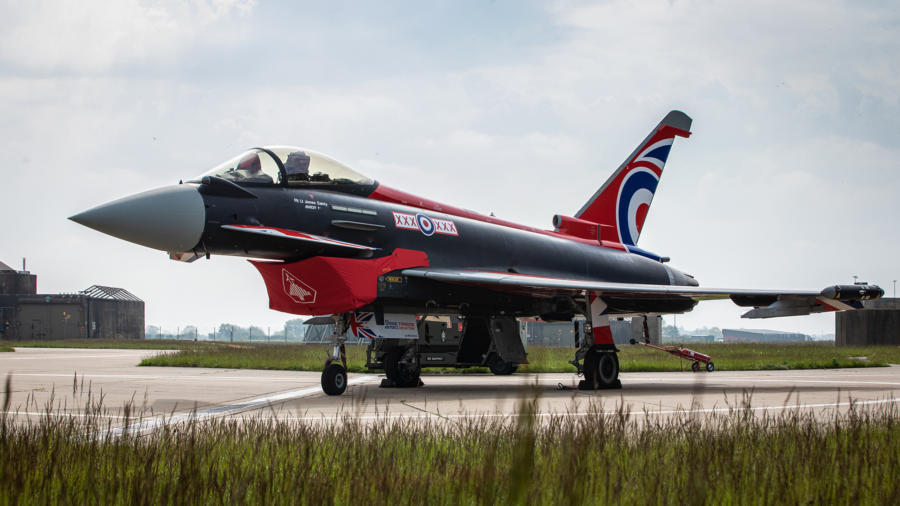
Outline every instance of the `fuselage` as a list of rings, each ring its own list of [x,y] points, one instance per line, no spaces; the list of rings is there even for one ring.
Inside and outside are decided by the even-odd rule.
[[[202,237],[194,249],[201,254],[242,256],[293,262],[317,256],[362,257],[379,257],[400,249],[421,251],[428,255],[429,267],[477,270],[549,277],[626,283],[697,286],[697,282],[691,277],[663,263],[635,254],[582,240],[569,239],[551,231],[537,231],[484,221],[475,218],[442,213],[352,194],[313,188],[271,188],[246,186],[258,198],[249,198],[204,194],[206,222]],[[256,236],[224,228],[223,225],[263,226],[298,231],[377,249],[363,254],[284,238]],[[636,304],[633,298],[625,304],[610,303],[612,312],[624,313],[645,312],[680,312],[690,310],[695,303],[687,298],[680,304],[648,300],[646,305]],[[414,286],[401,294],[391,294],[394,303],[401,303],[403,299],[421,299],[435,296],[435,288],[416,290]],[[460,301],[446,300],[445,304],[462,303],[472,297],[471,291],[459,290],[454,292]],[[521,314],[538,312],[530,306],[514,310]],[[509,301],[511,306],[522,306],[522,301]]]
[[[650,284],[697,285],[692,278],[665,264],[628,252],[563,238],[551,232],[539,233],[481,221],[363,197],[309,188],[247,188],[259,197],[254,199],[212,195],[203,195],[206,211],[206,224],[201,240],[193,249],[204,253],[294,261],[324,254],[323,246],[312,243],[306,244],[279,238],[256,237],[222,228],[222,225],[261,225],[305,232],[339,240],[379,248],[372,255],[379,256],[400,248],[426,251],[432,267],[477,269],[533,275]],[[446,231],[438,228],[429,235],[415,221],[416,215],[423,215],[433,222],[450,224]],[[346,254],[332,253],[333,256],[354,256]]]
[[[289,265],[315,258],[380,259],[404,250],[427,258],[414,264],[435,269],[472,270],[507,274],[631,284],[697,286],[696,280],[641,250],[596,236],[578,236],[516,224],[426,199],[384,186],[321,154],[293,147],[257,148],[224,163],[195,180],[120,199],[72,217],[75,221],[123,239],[168,252],[173,259],[190,261],[204,256],[227,255],[279,261]],[[456,307],[475,304],[521,315],[558,313],[567,317],[574,306],[557,301],[547,305],[548,295],[538,290],[508,290],[502,294],[488,287],[451,288],[425,280],[402,279],[400,283],[381,283],[380,276],[376,302],[418,308],[426,304]],[[608,298],[609,314],[636,314],[682,312],[693,308],[695,300],[631,296],[619,300]],[[584,292],[568,291],[566,297],[584,299]],[[301,303],[289,313],[315,310]]]

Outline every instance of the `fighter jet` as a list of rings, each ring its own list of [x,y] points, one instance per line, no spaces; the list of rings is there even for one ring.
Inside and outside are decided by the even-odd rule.
[[[743,317],[762,318],[858,309],[862,300],[883,296],[882,288],[871,285],[834,285],[818,291],[796,291],[704,288],[694,277],[670,266],[667,258],[638,247],[639,237],[676,137],[690,137],[691,118],[679,111],[670,111],[574,216],[553,215],[553,229],[533,228],[420,197],[382,184],[323,154],[305,148],[282,146],[252,148],[191,180],[120,199],[71,216],[71,220],[110,235],[165,252],[174,260],[189,262],[213,255],[247,256],[266,282],[270,308],[291,314],[322,316],[315,321],[333,323],[330,354],[322,373],[322,389],[329,395],[343,394],[348,383],[344,344],[348,334],[371,339],[366,365],[386,372],[385,386],[408,387],[420,385],[421,367],[489,366],[495,374],[508,374],[527,361],[516,318],[537,317],[546,321],[571,321],[576,317],[587,319],[584,334],[576,337],[573,365],[584,377],[580,389],[620,388],[618,355],[609,326],[610,318],[689,312],[701,300],[730,298],[737,305],[751,308]]]

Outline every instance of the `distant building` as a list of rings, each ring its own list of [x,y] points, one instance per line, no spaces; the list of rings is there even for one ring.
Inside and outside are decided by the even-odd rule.
[[[144,338],[144,302],[125,289],[95,285],[75,294],[37,294],[36,275],[24,270],[18,272],[0,262],[0,337],[6,340],[53,340],[79,338]]]
[[[786,332],[774,330],[758,330],[736,329],[723,329],[723,342],[803,342],[813,340],[810,336],[805,334]]]
[[[23,265],[23,270],[17,271],[0,261],[0,295],[27,294],[36,294],[36,276],[25,270]]]
[[[681,335],[677,337],[668,337],[663,341],[667,342],[690,343],[713,343],[716,339],[714,335]]]
[[[584,333],[585,318],[577,318],[572,322],[546,322],[534,319],[520,318],[520,333],[524,338],[527,344],[541,346],[574,346],[575,340],[575,332]],[[639,317],[628,319],[611,319],[610,327],[614,342],[618,344],[627,344],[633,339],[642,341],[644,332],[643,318]],[[650,337],[650,342],[654,344],[661,344],[661,317],[652,315],[647,321],[647,327]]]
[[[864,309],[855,311],[845,311],[837,313],[835,323],[836,327],[835,344],[840,346],[889,345],[900,346],[900,298],[882,298],[880,299],[863,301]]]

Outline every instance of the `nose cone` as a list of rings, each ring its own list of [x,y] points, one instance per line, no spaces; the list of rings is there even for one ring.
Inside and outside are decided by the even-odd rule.
[[[151,248],[171,252],[182,252],[191,250],[199,243],[205,225],[206,215],[203,199],[193,184],[183,184],[164,187],[123,198],[88,210],[70,217],[75,222],[115,237]]]

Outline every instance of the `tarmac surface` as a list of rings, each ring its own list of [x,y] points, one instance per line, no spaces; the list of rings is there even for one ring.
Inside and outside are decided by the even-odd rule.
[[[471,417],[514,417],[521,398],[537,395],[539,416],[562,414],[597,416],[591,407],[611,411],[622,405],[634,417],[666,416],[689,410],[697,414],[724,413],[748,403],[755,413],[777,413],[786,409],[811,410],[824,417],[852,406],[873,407],[900,404],[900,366],[833,370],[645,373],[622,373],[623,389],[591,392],[574,390],[580,378],[573,374],[518,374],[505,377],[479,374],[423,375],[424,387],[409,389],[378,388],[383,375],[350,373],[350,384],[345,395],[330,398],[321,392],[319,372],[306,372],[137,366],[141,359],[161,352],[156,350],[17,348],[14,353],[0,353],[0,401],[9,395],[7,412],[22,422],[50,412],[84,417],[89,405],[102,402],[102,416],[116,421],[130,402],[132,414],[143,413],[148,420],[141,430],[152,430],[166,419],[170,422],[218,417],[256,417],[298,421],[332,421],[349,417],[365,421],[383,419],[457,419]],[[4,387],[10,374],[10,393]]]

